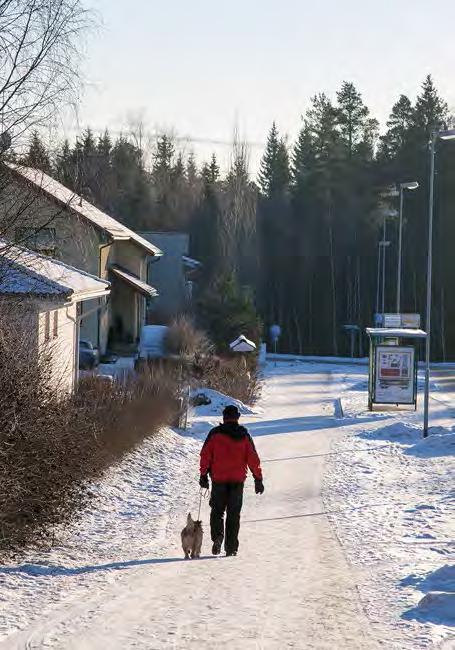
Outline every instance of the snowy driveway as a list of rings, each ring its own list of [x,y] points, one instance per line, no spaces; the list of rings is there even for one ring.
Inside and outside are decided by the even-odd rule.
[[[266,492],[261,498],[254,495],[252,481],[248,482],[241,532],[239,557],[230,559],[207,557],[197,562],[182,562],[177,533],[183,523],[186,505],[179,505],[179,486],[175,485],[175,506],[167,525],[167,538],[158,550],[140,561],[127,563],[124,571],[102,584],[87,582],[83,598],[78,597],[54,610],[46,620],[39,620],[23,633],[8,638],[2,648],[76,648],[213,649],[227,647],[231,649],[334,648],[375,648],[366,617],[361,609],[356,588],[356,576],[348,565],[339,543],[324,512],[321,493],[324,464],[332,441],[342,423],[333,417],[332,383],[328,372],[277,369],[267,382],[261,405],[263,412],[260,417],[247,416],[244,421],[251,425],[264,464]],[[210,547],[207,525],[203,551],[207,553]],[[206,505],[202,516],[208,521],[208,509]],[[99,572],[109,574],[108,568],[100,566]],[[187,489],[189,483],[182,481],[180,489]],[[197,463],[194,451],[190,462]]]

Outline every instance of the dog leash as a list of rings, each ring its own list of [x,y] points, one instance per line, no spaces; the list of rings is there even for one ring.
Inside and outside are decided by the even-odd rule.
[[[205,499],[209,497],[210,491],[207,489],[200,488],[200,493],[199,506],[197,520],[198,522],[200,519],[201,506],[202,504],[202,499]]]

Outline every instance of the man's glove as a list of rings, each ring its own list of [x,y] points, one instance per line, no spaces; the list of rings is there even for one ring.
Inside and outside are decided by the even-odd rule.
[[[199,484],[202,489],[206,489],[208,490],[210,486],[209,485],[209,480],[207,475],[201,475],[199,480]]]
[[[255,479],[255,493],[258,494],[262,495],[264,492],[264,485],[262,479]]]

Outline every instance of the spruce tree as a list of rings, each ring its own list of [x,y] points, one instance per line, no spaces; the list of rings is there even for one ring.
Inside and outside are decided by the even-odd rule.
[[[194,154],[192,151],[188,157],[186,168],[186,173],[187,181],[190,187],[191,188],[195,187],[198,181],[198,172]]]
[[[201,175],[203,182],[205,190],[212,187],[218,181],[220,174],[220,170],[217,161],[216,154],[213,152],[210,163],[204,163],[201,170]]]
[[[279,145],[279,136],[275,121],[273,121],[268,137],[265,151],[260,164],[260,168],[258,176],[258,182],[261,194],[269,198],[274,192],[274,177]]]
[[[164,134],[158,137],[156,149],[153,158],[153,174],[156,175],[169,174],[175,154],[175,148],[171,138],[168,135]]]
[[[414,113],[414,124],[416,128],[421,130],[428,136],[432,129],[443,127],[447,120],[448,116],[448,107],[446,102],[439,96],[432,79],[431,75],[428,75],[422,85],[422,92],[417,98]]]
[[[258,179],[260,189],[263,196],[270,198],[288,191],[290,178],[290,171],[289,156],[286,144],[284,140],[279,138],[275,122],[274,122],[270,131],[264,155],[262,159]]]
[[[75,175],[76,171],[74,165],[74,160],[68,140],[66,138],[57,154],[56,159],[55,173],[57,178],[62,184],[71,189],[75,190]]]
[[[24,159],[24,163],[28,166],[42,171],[46,173],[51,173],[52,169],[52,166],[49,155],[37,131],[34,131],[32,135],[28,151]]]
[[[314,161],[314,154],[310,130],[308,124],[304,124],[299,133],[298,138],[293,150],[292,156],[291,175],[293,186],[297,190],[304,181]]]

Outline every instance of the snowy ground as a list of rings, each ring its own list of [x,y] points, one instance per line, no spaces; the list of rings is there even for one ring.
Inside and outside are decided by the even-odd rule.
[[[353,426],[344,427],[332,446],[333,458],[325,478],[324,499],[329,510],[337,510],[343,503],[345,510],[329,516],[353,566],[362,568],[359,590],[361,599],[377,637],[386,648],[409,649],[436,647],[455,648],[454,628],[455,624],[455,457],[454,412],[445,392],[437,393],[431,403],[431,422],[435,425],[428,440],[421,439],[422,415],[420,411],[389,411],[371,414],[365,409],[367,383],[366,372],[346,368],[338,371],[338,379],[345,384],[341,400],[346,421],[352,420]],[[361,503],[375,503],[373,508],[363,511]]]
[[[97,487],[100,498],[78,527],[65,533],[59,546],[46,553],[30,553],[0,569],[0,648],[196,648],[269,649],[294,648],[377,648],[408,649],[450,647],[454,621],[454,434],[446,432],[452,427],[451,396],[442,391],[433,403],[433,415],[442,432],[423,443],[418,436],[419,412],[370,414],[365,411],[365,367],[290,362],[269,365],[262,403],[254,410],[243,408],[243,418],[252,431],[264,463],[266,494],[256,498],[250,481],[246,488],[240,555],[236,558],[182,562],[178,537],[188,509],[197,512],[197,457],[203,435],[218,421],[218,410],[227,398],[213,393],[214,405],[199,408],[186,435],[167,431],[135,452]],[[341,396],[345,417],[337,418],[334,403]],[[203,552],[208,554],[210,546],[207,524]],[[208,504],[203,502],[203,520],[208,522]]]

